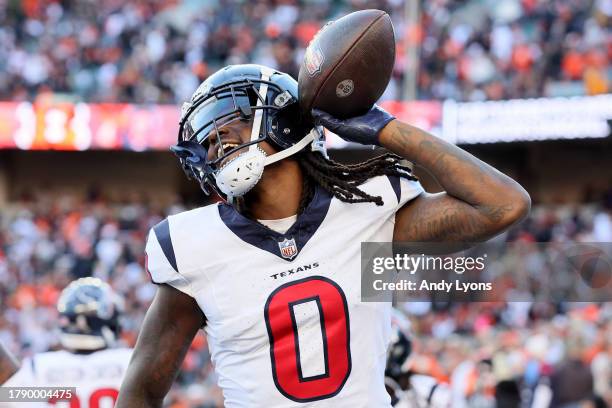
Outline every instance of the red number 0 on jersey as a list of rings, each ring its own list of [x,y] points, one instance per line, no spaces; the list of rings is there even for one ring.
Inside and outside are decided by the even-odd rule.
[[[342,389],[351,371],[350,339],[347,300],[341,288],[329,278],[314,276],[284,284],[276,289],[269,297],[265,306],[265,320],[268,332],[273,376],[277,388],[286,397],[297,402],[308,402],[333,397]],[[306,304],[317,308],[320,325],[315,330],[321,330],[322,346],[319,356],[323,356],[323,368],[315,375],[304,376],[303,373],[307,367],[302,367],[300,348],[298,320],[295,310]],[[309,325],[309,331],[314,329]]]
[[[93,392],[90,396],[88,406],[90,408],[99,408],[101,399],[106,399],[113,407],[118,398],[118,390],[111,388],[101,388]],[[77,395],[73,395],[69,401],[70,405],[70,408],[81,408],[81,403]],[[47,403],[54,405],[59,402],[65,402],[65,400],[60,400],[50,399]]]

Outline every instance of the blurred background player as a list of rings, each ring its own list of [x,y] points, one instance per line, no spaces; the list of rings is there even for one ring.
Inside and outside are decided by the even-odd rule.
[[[76,395],[72,401],[51,401],[47,403],[26,403],[31,407],[61,406],[66,403],[69,407],[90,408],[113,407],[118,395],[118,391],[133,350],[126,348],[115,348],[120,329],[119,318],[122,308],[122,299],[118,297],[108,284],[97,278],[88,277],[76,280],[63,290],[56,307],[61,316],[60,341],[64,350],[54,351],[36,354],[23,360],[20,369],[2,386],[11,387],[76,387]],[[16,402],[16,407],[25,405]]]
[[[435,378],[429,375],[420,374],[412,369],[413,342],[409,334],[409,322],[398,310],[394,308],[392,322],[393,331],[390,345],[388,350],[385,374],[385,383],[387,390],[391,396],[393,408],[449,408],[451,404],[451,391],[447,384],[441,383]]]

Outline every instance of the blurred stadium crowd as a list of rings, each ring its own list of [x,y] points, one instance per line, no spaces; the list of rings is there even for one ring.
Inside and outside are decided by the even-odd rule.
[[[469,401],[469,406],[490,407],[496,393],[509,401],[513,398],[531,398],[538,384],[550,383],[554,398],[566,402],[590,398],[595,392],[612,402],[612,304],[550,302],[437,304],[429,302],[405,303],[401,308],[411,320],[416,349],[411,368],[451,383],[457,403]],[[92,275],[107,280],[126,300],[122,340],[127,345],[133,346],[146,309],[156,290],[144,269],[144,239],[148,229],[165,216],[183,209],[181,205],[164,208],[157,207],[149,200],[134,198],[121,203],[110,203],[93,195],[88,201],[67,197],[60,199],[39,197],[22,200],[3,210],[0,220],[0,326],[0,340],[21,356],[57,348],[57,317],[55,306],[59,292],[71,279]],[[536,208],[527,220],[499,238],[499,242],[517,241],[566,242],[570,240],[579,242],[612,241],[612,200],[602,205],[596,204],[578,207]],[[191,347],[176,386],[169,399],[172,408],[220,406],[222,400],[210,362],[205,337],[200,333]],[[537,267],[537,255],[507,262],[515,269]]]
[[[304,0],[268,0],[248,1],[220,0],[201,2],[193,0],[119,1],[61,0],[53,1],[31,0],[17,2],[0,0],[0,99],[25,100],[47,91],[70,94],[87,101],[124,101],[150,103],[175,103],[187,99],[200,82],[217,69],[228,64],[254,62],[275,67],[297,77],[298,67],[308,42],[325,22],[357,9],[376,8],[387,10],[393,18],[397,40],[397,56],[395,72],[384,99],[400,99],[404,72],[411,72],[413,61],[406,60],[405,49],[408,44],[419,46],[418,98],[469,100],[604,93],[610,91],[612,80],[612,36],[609,30],[612,19],[612,0],[436,0],[422,2],[422,18],[419,27],[405,24],[404,2],[400,0],[350,0],[342,1]]]

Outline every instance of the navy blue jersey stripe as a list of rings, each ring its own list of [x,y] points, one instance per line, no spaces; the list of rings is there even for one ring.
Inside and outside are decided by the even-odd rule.
[[[162,250],[170,264],[177,273],[178,271],[175,255],[169,229],[169,224],[167,218],[152,228],[157,238]]]
[[[400,203],[401,191],[400,178],[397,176],[387,176],[394,191],[397,199],[398,204]]]

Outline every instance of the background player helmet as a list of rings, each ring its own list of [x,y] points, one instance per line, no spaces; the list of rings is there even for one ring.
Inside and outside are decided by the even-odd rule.
[[[63,290],[58,301],[57,308],[60,315],[60,342],[64,348],[74,351],[90,351],[102,349],[112,346],[115,342],[120,332],[119,316],[123,308],[122,300],[112,289],[108,284],[97,278],[88,277],[75,280]]]
[[[171,148],[178,157],[186,174],[198,180],[203,191],[208,195],[212,191],[229,200],[243,195],[255,186],[261,177],[265,166],[294,154],[310,145],[311,149],[326,155],[322,127],[316,127],[309,121],[301,118],[298,102],[298,84],[291,76],[264,66],[252,64],[227,66],[213,74],[198,87],[190,101],[183,104],[177,144]],[[217,142],[217,158],[208,161],[209,137],[216,132],[216,140],[220,141],[219,130],[232,122],[253,120],[250,142],[237,145],[225,145]],[[279,152],[268,156],[257,145],[263,141],[268,142]],[[238,156],[226,161],[229,156],[238,152]]]
[[[412,352],[412,343],[408,336],[401,330],[396,327],[393,330],[391,343],[388,350],[387,361],[386,365],[385,376],[389,377],[397,381],[401,375],[407,372],[407,362]]]

